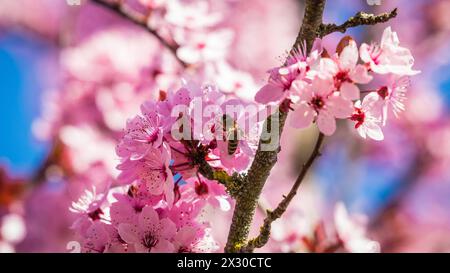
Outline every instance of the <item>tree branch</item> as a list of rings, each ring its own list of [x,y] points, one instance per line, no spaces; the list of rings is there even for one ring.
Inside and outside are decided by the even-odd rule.
[[[306,162],[303,166],[301,171],[290,191],[278,205],[273,211],[267,210],[267,217],[265,218],[263,226],[261,228],[260,233],[256,238],[252,239],[244,246],[239,249],[240,252],[253,252],[254,249],[263,247],[268,241],[269,239],[271,228],[271,224],[276,220],[281,217],[296,194],[309,169],[312,165],[316,158],[320,156],[320,149],[324,139],[324,135],[321,133],[319,133],[317,140],[312,153]]]
[[[147,23],[148,17],[141,14],[123,4],[123,1],[120,0],[116,2],[107,2],[103,0],[93,0],[91,1],[111,11],[133,23],[137,25],[146,29],[150,33],[165,47],[173,54],[176,59],[185,69],[189,65],[177,57],[176,52],[179,46],[175,44],[171,44],[162,37],[156,30],[149,27]]]
[[[246,243],[253,218],[261,192],[270,173],[277,160],[277,155],[280,150],[279,142],[287,116],[287,112],[282,111],[278,111],[266,119],[264,128],[269,128],[277,134],[278,138],[276,145],[277,149],[266,151],[262,146],[271,142],[272,139],[266,140],[260,139],[259,146],[252,164],[246,177],[242,182],[239,196],[236,199],[236,204],[225,250],[227,252],[237,252]],[[326,0],[306,0],[305,13],[301,27],[295,42],[292,47],[291,52],[295,51],[305,40],[308,52],[311,48],[314,40],[317,36],[318,30],[322,22],[323,12]]]
[[[210,180],[214,180],[221,184],[225,186],[227,191],[232,197],[236,199],[240,194],[241,187],[242,187],[245,176],[237,173],[234,173],[231,177],[227,172],[223,170],[217,170],[210,166],[206,160],[202,160],[198,165],[198,169],[199,173],[203,175],[206,178]]]
[[[390,12],[383,13],[378,15],[370,14],[362,12],[359,12],[354,16],[350,18],[344,23],[340,25],[332,24],[321,24],[319,30],[319,37],[323,37],[334,32],[338,32],[345,33],[348,28],[354,27],[362,25],[374,25],[380,23],[386,22],[393,18],[397,16],[397,7]]]

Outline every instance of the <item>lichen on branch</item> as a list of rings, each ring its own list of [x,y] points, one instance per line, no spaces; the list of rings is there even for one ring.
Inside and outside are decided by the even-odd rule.
[[[334,32],[338,32],[345,33],[348,28],[364,25],[373,25],[386,22],[393,18],[397,17],[397,7],[391,11],[383,13],[378,15],[371,14],[363,12],[359,12],[352,17],[350,17],[347,21],[340,25],[332,24],[321,24],[318,31],[318,36],[323,37]]]

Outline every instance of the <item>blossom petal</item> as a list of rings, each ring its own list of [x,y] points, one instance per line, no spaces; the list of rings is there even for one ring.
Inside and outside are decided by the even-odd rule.
[[[142,210],[140,215],[139,216],[138,221],[140,230],[144,231],[144,232],[148,231],[152,232],[157,229],[157,227],[159,223],[159,217],[157,212],[150,206],[145,206]]]
[[[317,118],[317,124],[320,131],[324,134],[328,136],[332,135],[335,132],[336,128],[336,123],[335,119],[331,113],[327,111],[320,111],[320,112]]]
[[[319,65],[318,74],[320,78],[327,78],[331,77],[337,73],[339,72],[339,68],[335,61],[333,59],[329,58],[321,58],[319,62]]]
[[[188,226],[184,226],[178,231],[174,239],[174,241],[175,245],[188,247],[195,241],[197,233],[195,228]]]
[[[161,230],[159,231],[159,235],[161,238],[170,240],[175,236],[176,232],[176,226],[170,219],[166,218],[162,219],[161,218],[160,224]]]
[[[190,101],[191,103],[191,98],[190,93],[188,89],[183,87],[184,88],[180,88],[174,95],[172,99],[172,104],[175,105],[189,105]]]
[[[138,242],[140,243],[135,243],[134,245],[134,249],[136,253],[148,253],[150,250],[145,246],[141,244],[143,243]]]
[[[366,84],[370,82],[373,78],[373,76],[369,75],[367,68],[363,65],[358,64],[354,69],[350,71],[349,76],[355,83]]]
[[[359,52],[360,56],[360,57],[363,61],[363,62],[367,63],[371,63],[372,61],[370,54],[370,46],[368,44],[364,43],[362,44],[361,44]]]
[[[151,250],[152,253],[169,253],[174,252],[175,249],[172,243],[167,240],[163,239],[161,239],[155,247],[154,246]]]
[[[231,208],[229,201],[227,200],[226,196],[217,196],[214,198],[218,201],[220,209],[223,211],[229,211]]]
[[[316,95],[326,96],[330,94],[334,89],[334,84],[331,78],[321,79],[322,78],[317,78],[312,82],[311,89]]]
[[[327,105],[328,107],[328,111],[332,113],[336,118],[348,118],[353,112],[354,108],[352,102],[338,95],[334,95],[328,99]]]
[[[282,88],[271,84],[267,84],[261,88],[256,94],[255,97],[255,101],[259,103],[266,104],[271,102],[275,102],[281,100],[284,94]]]
[[[290,125],[295,128],[305,128],[309,126],[313,121],[315,114],[314,110],[312,109],[307,105],[302,103],[302,104],[298,105],[297,107],[291,115]]]
[[[118,227],[118,232],[121,238],[126,242],[130,244],[134,244],[140,242],[138,234],[138,228],[136,225],[125,223],[120,223]]]
[[[354,84],[349,82],[345,82],[341,84],[340,91],[343,98],[349,100],[356,100],[360,98],[360,91],[358,87]]]
[[[339,62],[341,69],[352,69],[356,66],[358,59],[358,50],[356,44],[354,40],[350,40],[348,45],[343,49],[339,57]]]
[[[174,183],[173,176],[170,174],[169,174],[167,179],[166,180],[164,188],[164,193],[166,201],[169,207],[171,208],[174,202],[174,197],[175,199],[174,192]],[[167,172],[170,172],[170,170],[167,170]]]
[[[359,126],[357,129],[358,134],[363,138],[366,139],[367,137],[366,133],[365,126]]]
[[[366,130],[367,135],[374,140],[380,141],[384,139],[384,136],[382,131],[380,127],[376,123],[372,122],[367,122],[369,123],[365,124]]]
[[[164,191],[166,178],[164,173],[159,170],[151,170],[146,172],[144,180],[145,182],[148,190],[151,194],[155,195],[159,195],[163,193]]]

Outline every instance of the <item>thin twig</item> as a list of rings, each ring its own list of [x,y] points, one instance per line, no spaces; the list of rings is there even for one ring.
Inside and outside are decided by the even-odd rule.
[[[112,2],[107,2],[103,0],[93,0],[91,1],[101,6],[110,10],[131,22],[137,25],[146,29],[150,33],[165,47],[173,54],[176,59],[185,69],[189,65],[180,59],[179,59],[176,53],[179,46],[175,44],[171,44],[160,35],[156,30],[149,27],[147,23],[148,17],[130,8],[122,3],[122,1]]]
[[[322,24],[319,29],[319,37],[323,37],[334,32],[338,32],[345,33],[348,28],[354,27],[362,25],[374,25],[380,23],[386,22],[393,18],[397,16],[397,7],[390,12],[383,13],[378,15],[370,14],[363,12],[359,12],[354,16],[350,18],[344,23],[340,25],[332,24]]]
[[[283,199],[273,211],[267,211],[267,217],[265,218],[263,226],[261,228],[260,233],[256,238],[252,239],[244,246],[240,248],[240,252],[252,252],[256,248],[260,248],[264,246],[267,242],[269,238],[271,229],[271,224],[276,220],[281,217],[288,207],[290,203],[295,196],[298,190],[308,171],[312,165],[316,158],[320,156],[320,149],[322,145],[325,136],[321,133],[319,133],[316,143],[312,152],[310,156],[306,162],[303,166],[301,171],[290,191]]]

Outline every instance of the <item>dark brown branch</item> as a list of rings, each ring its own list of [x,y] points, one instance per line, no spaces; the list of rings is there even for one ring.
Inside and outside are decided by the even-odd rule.
[[[306,162],[303,166],[301,171],[290,191],[283,199],[273,211],[267,210],[267,217],[265,218],[263,226],[261,228],[260,233],[256,238],[252,239],[244,246],[240,248],[240,252],[252,252],[256,248],[261,248],[268,242],[270,234],[271,229],[271,225],[273,222],[281,217],[288,207],[290,203],[295,196],[298,190],[308,171],[312,165],[316,158],[320,156],[320,149],[322,145],[325,136],[321,133],[319,133],[316,143],[312,152],[310,156]]]
[[[356,15],[350,18],[344,23],[340,25],[332,24],[322,24],[319,29],[319,37],[323,37],[334,32],[338,32],[345,33],[348,28],[364,25],[373,25],[386,22],[393,18],[397,16],[397,7],[390,12],[383,13],[378,15],[370,14],[362,12],[358,12]]]
[[[154,29],[148,27],[147,21],[148,17],[130,8],[123,4],[120,0],[116,2],[107,2],[103,0],[93,0],[91,1],[103,7],[108,9],[131,22],[137,25],[146,29],[150,33],[165,47],[170,51],[171,51],[174,56],[179,63],[184,67],[188,67],[188,64],[183,61],[177,57],[176,52],[178,48],[178,45],[172,44],[167,41]]]

